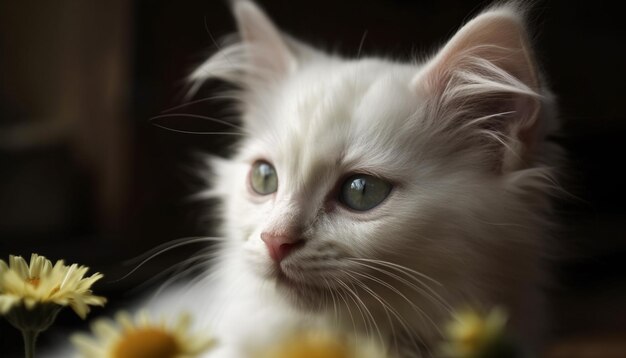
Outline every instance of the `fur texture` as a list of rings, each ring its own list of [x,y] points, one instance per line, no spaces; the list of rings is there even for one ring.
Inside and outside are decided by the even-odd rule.
[[[401,63],[379,58],[346,59],[319,51],[282,34],[255,4],[244,0],[232,2],[239,29],[239,38],[221,49],[191,75],[196,87],[209,78],[221,79],[237,85],[245,135],[231,159],[212,158],[213,186],[202,195],[222,199],[223,235],[211,273],[188,286],[168,290],[154,304],[157,310],[193,309],[200,323],[217,332],[223,357],[241,356],[243,348],[270,338],[290,327],[315,324],[338,326],[380,339],[397,356],[429,356],[434,342],[440,337],[441,321],[449,317],[450,309],[471,304],[486,307],[505,305],[512,314],[512,328],[528,340],[535,340],[543,324],[537,315],[541,302],[539,287],[544,279],[539,260],[549,241],[550,196],[557,190],[551,165],[557,152],[545,139],[556,126],[553,100],[537,68],[520,6],[509,4],[489,8],[464,25],[433,57],[417,63]],[[346,176],[354,173],[370,174],[393,184],[390,194],[378,207],[362,212],[351,211],[337,199],[337,192]],[[250,167],[260,159],[272,164],[278,175],[278,191],[262,197],[249,189]],[[278,264],[271,259],[261,234],[294,235],[305,242]]]

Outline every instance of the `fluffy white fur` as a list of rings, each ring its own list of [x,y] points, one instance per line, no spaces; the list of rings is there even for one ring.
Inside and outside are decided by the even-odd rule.
[[[549,164],[556,153],[544,139],[555,126],[552,98],[539,75],[524,23],[524,11],[512,3],[490,8],[467,23],[429,60],[413,63],[403,63],[377,58],[348,59],[320,52],[281,33],[255,4],[244,0],[232,2],[239,29],[239,40],[226,45],[190,76],[197,85],[214,77],[237,84],[245,135],[231,159],[211,159],[214,178],[206,196],[222,199],[223,238],[209,274],[188,285],[168,289],[153,302],[154,310],[172,312],[181,309],[194,311],[198,324],[215,332],[221,344],[217,355],[236,358],[257,342],[270,339],[292,327],[315,324],[335,326],[358,331],[384,343],[397,356],[427,357],[440,334],[441,322],[449,317],[450,308],[471,304],[486,307],[505,305],[512,314],[512,329],[531,341],[544,324],[537,314],[542,301],[538,286],[544,280],[539,261],[549,239],[550,196],[556,189]],[[393,191],[381,205],[358,214],[338,203],[336,190],[349,173],[369,173],[393,183]],[[251,164],[260,159],[273,163],[278,174],[279,189],[269,197],[252,194],[247,183]],[[277,269],[260,237],[262,232],[294,233],[306,240],[304,245],[285,258]]]

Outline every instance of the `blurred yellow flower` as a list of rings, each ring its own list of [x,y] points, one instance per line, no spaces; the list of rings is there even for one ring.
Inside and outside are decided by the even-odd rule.
[[[138,314],[134,319],[127,313],[121,312],[116,315],[115,321],[104,319],[98,320],[91,325],[95,337],[82,334],[75,334],[71,339],[73,344],[78,350],[81,357],[94,358],[188,358],[197,357],[215,345],[215,339],[204,334],[190,334],[191,319],[189,315],[181,315],[177,321],[168,323],[162,319],[158,321],[154,321],[144,312]]]
[[[499,346],[504,335],[507,320],[507,316],[504,310],[500,308],[494,308],[486,314],[481,314],[475,310],[467,309],[458,313],[453,321],[449,323],[446,330],[447,334],[447,342],[442,345],[442,352],[445,357],[458,358],[467,358],[480,357],[488,353],[495,346]]]
[[[275,345],[266,349],[256,350],[250,355],[253,358],[383,358],[388,356],[380,347],[370,340],[362,338],[350,338],[344,334],[328,331],[300,331],[286,336]]]
[[[93,284],[104,276],[99,273],[85,277],[89,267],[73,264],[69,266],[65,265],[63,260],[59,260],[53,266],[50,260],[36,254],[31,254],[30,265],[20,256],[10,256],[8,265],[0,259],[0,314],[8,314],[14,306],[24,305],[28,311],[40,304],[55,304],[59,306],[70,306],[81,318],[85,318],[90,309],[89,305],[103,306],[106,301],[104,297],[94,296],[90,289]]]

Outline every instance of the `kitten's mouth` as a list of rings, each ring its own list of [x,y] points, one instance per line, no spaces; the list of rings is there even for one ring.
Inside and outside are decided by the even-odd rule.
[[[276,270],[276,279],[277,283],[284,285],[291,285],[289,286],[297,285],[297,282],[296,282],[287,276],[283,270],[279,265],[277,265]]]
[[[311,283],[312,280],[297,279],[292,277],[281,267],[277,264],[273,275],[278,289],[283,292],[299,307],[309,309],[319,306],[318,298],[323,294],[323,288],[317,285]]]
[[[285,270],[280,264],[276,264],[273,269],[273,274],[275,281],[276,279],[277,284],[291,287],[296,288],[303,285],[302,283],[288,275]]]

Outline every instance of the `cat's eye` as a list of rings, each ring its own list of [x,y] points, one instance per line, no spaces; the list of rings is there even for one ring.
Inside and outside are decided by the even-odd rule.
[[[389,194],[392,187],[390,183],[376,177],[364,174],[357,174],[348,178],[342,185],[339,195],[339,200],[349,208],[358,211],[366,211],[372,209],[382,203]]]
[[[251,171],[249,180],[250,182],[250,186],[253,190],[255,192],[260,195],[268,195],[273,193],[277,191],[278,185],[278,180],[276,172],[273,166],[265,161],[259,161],[254,163]]]

